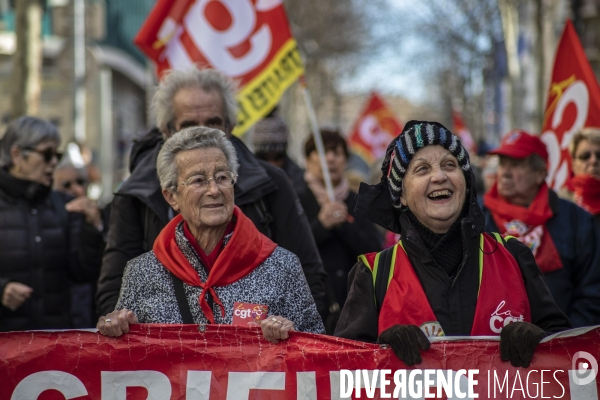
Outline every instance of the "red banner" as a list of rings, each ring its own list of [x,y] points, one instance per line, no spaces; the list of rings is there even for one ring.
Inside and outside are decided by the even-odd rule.
[[[396,119],[391,111],[384,103],[380,96],[373,92],[365,109],[357,121],[348,139],[351,149],[369,163],[372,163],[379,159],[384,157],[387,146],[394,138],[402,132],[403,124]]]
[[[477,147],[475,142],[469,130],[464,123],[463,119],[459,112],[453,110],[452,115],[454,127],[454,133],[460,138],[463,145],[467,150],[470,156],[472,157],[477,155]]]
[[[167,69],[188,69],[195,65],[215,68],[236,79],[241,86],[237,96],[240,108],[235,134],[240,134],[246,131],[252,124],[272,110],[282,94],[304,71],[295,41],[291,34],[281,0],[158,0],[134,41],[146,55],[156,63],[159,76]]]
[[[423,363],[407,369],[391,351],[375,345],[320,335],[293,332],[289,340],[274,344],[264,341],[260,329],[229,326],[201,326],[191,325],[141,325],[133,325],[131,332],[119,338],[108,338],[91,331],[47,331],[0,333],[0,400],[34,400],[77,399],[120,400],[144,399],[155,400],[184,399],[188,400],[251,399],[296,399],[300,400],[337,399],[354,386],[363,387],[360,398],[383,398],[381,390],[389,394],[396,390],[404,398],[423,398],[424,388],[433,393],[443,384],[439,377],[450,378],[456,398],[476,398],[468,395],[459,395],[471,391],[480,398],[524,399],[535,398],[555,398],[585,400],[598,400],[598,386],[596,379],[598,367],[596,359],[600,356],[600,329],[570,331],[571,337],[558,337],[539,345],[529,368],[515,368],[500,359],[498,342],[493,340],[435,340],[430,349],[422,352]],[[361,382],[357,386],[357,371]]]
[[[553,72],[547,101],[541,138],[547,146],[549,157],[549,167],[547,181],[552,188],[559,189],[565,184],[571,172],[571,160],[568,149],[572,136],[583,127],[600,127],[600,88],[571,21],[568,19],[563,32],[556,53]]]

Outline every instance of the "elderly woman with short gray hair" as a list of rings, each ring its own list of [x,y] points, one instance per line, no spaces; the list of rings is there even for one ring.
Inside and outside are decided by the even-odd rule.
[[[98,242],[101,238],[91,225],[82,223],[81,215],[67,212],[65,206],[68,199],[66,195],[52,191],[53,174],[62,154],[57,150],[61,140],[57,128],[46,120],[25,116],[11,122],[0,142],[0,327],[0,331],[43,329],[64,329],[72,327],[69,287],[70,280],[82,282],[95,280],[101,252]],[[90,314],[85,327],[91,327],[93,320]]]
[[[119,336],[129,331],[129,325],[136,322],[147,323],[246,324],[250,322],[261,327],[265,338],[273,342],[288,338],[290,331],[295,330],[323,334],[324,329],[298,259],[295,255],[277,245],[257,230],[252,222],[234,204],[233,186],[237,177],[238,163],[235,150],[222,131],[205,127],[192,127],[181,130],[165,142],[158,156],[157,169],[163,195],[174,210],[179,213],[161,232],[154,243],[153,250],[130,261],[125,270],[120,296],[115,311],[98,319],[97,327],[101,333],[110,336]],[[244,313],[235,310],[251,310]]]

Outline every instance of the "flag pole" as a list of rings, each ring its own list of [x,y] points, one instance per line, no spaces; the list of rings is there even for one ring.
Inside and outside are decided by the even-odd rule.
[[[331,202],[335,201],[332,183],[327,164],[325,150],[320,132],[316,115],[309,92],[307,88],[305,77],[303,74],[299,79],[302,89],[304,98],[306,105],[309,118],[311,124],[312,132],[320,162],[324,181],[328,197]]]

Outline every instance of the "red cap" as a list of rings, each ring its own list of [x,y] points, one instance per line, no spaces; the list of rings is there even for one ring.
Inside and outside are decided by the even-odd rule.
[[[535,154],[539,155],[544,161],[548,162],[548,154],[546,146],[540,139],[538,136],[533,135],[521,130],[514,130],[506,134],[502,140],[500,147],[488,152],[489,155],[495,155],[493,154],[519,159],[525,158]]]

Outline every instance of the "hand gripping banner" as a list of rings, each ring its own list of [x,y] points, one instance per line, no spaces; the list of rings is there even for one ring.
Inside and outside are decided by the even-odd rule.
[[[187,69],[195,66],[215,68],[237,80],[241,86],[237,96],[239,107],[238,119],[234,134],[241,135],[275,106],[285,90],[303,74],[303,67],[296,43],[291,34],[281,0],[158,0],[134,41],[146,55],[156,63],[158,76],[168,69]]]
[[[572,23],[569,19],[566,24],[557,49],[544,117],[541,139],[547,146],[549,157],[547,181],[548,185],[554,189],[559,189],[564,186],[571,173],[571,159],[568,149],[572,136],[583,127],[600,127],[600,88]]]
[[[54,400],[58,399],[131,400],[203,400],[288,399],[292,400],[339,399],[346,395],[356,398],[426,398],[425,390],[439,398],[521,399],[540,398],[598,400],[597,360],[600,355],[600,327],[570,331],[539,344],[529,368],[515,368],[500,359],[498,341],[492,339],[472,340],[467,338],[448,340],[435,339],[430,349],[422,352],[423,363],[413,367],[407,367],[399,361],[390,349],[382,349],[377,345],[324,336],[293,332],[289,340],[274,345],[263,339],[260,329],[231,326],[162,325],[141,324],[132,326],[131,332],[119,338],[107,338],[93,331],[41,331],[0,333],[0,400]]]

